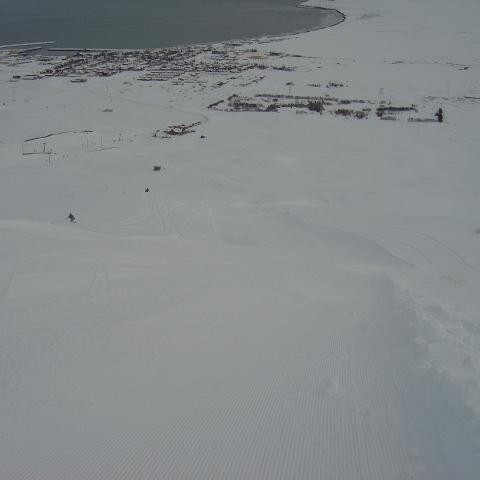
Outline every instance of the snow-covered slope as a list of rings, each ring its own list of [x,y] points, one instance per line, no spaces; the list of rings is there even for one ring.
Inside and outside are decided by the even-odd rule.
[[[477,479],[480,468],[480,221],[480,150],[479,3],[470,0],[446,1],[341,0],[327,3],[346,14],[345,22],[333,28],[284,38],[216,46],[217,52],[198,51],[197,65],[227,50],[230,61],[259,67],[231,74],[189,73],[165,82],[141,82],[137,71],[73,84],[67,76],[9,82],[12,76],[40,72],[46,66],[2,56],[0,67],[0,479],[327,479],[332,480]],[[270,112],[239,111],[230,97],[256,103],[296,104]],[[307,97],[324,99],[323,115],[301,106]],[[165,135],[162,131],[179,124],[193,125],[190,135]],[[445,123],[432,122],[435,112],[440,107],[445,111]],[[77,223],[65,220],[72,211]]]

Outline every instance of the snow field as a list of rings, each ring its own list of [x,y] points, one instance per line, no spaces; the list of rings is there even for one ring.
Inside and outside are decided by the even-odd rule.
[[[248,47],[304,55],[269,59],[266,64],[295,66],[296,71],[250,70],[216,88],[218,77],[204,75],[205,84],[137,83],[134,72],[74,85],[62,77],[10,83],[11,74],[36,72],[37,64],[0,65],[0,271],[0,479],[213,479],[476,479],[480,470],[479,417],[480,412],[479,217],[478,60],[476,54],[478,4],[466,0],[455,7],[424,1],[399,5],[369,0],[353,6],[342,0],[334,4],[348,16],[344,25],[268,43],[251,43],[235,48],[242,59]],[[282,110],[277,113],[215,111],[205,106],[236,93],[253,99],[256,94],[287,94],[289,81],[294,95],[325,95],[373,102],[368,120]],[[382,100],[398,106],[417,105],[417,117],[430,118],[440,106],[446,110],[446,123],[411,123],[403,113],[396,121],[381,121],[374,112]],[[153,135],[171,125],[201,123],[193,134],[167,138]],[[77,223],[64,219],[72,211]],[[329,82],[345,85],[326,88]]]

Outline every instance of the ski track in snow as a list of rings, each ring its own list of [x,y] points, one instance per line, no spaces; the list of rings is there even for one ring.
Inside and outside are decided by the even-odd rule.
[[[11,286],[15,276],[18,263],[18,258],[16,257],[14,261],[14,264],[11,269],[8,269],[3,282],[4,283],[0,289],[0,304],[5,298],[6,297]]]
[[[206,238],[212,233],[218,237],[218,233],[212,208],[207,204],[195,206],[189,203],[182,202],[170,207],[167,199],[163,200],[159,199],[158,195],[152,194],[147,196],[146,204],[135,214],[122,219],[103,222],[82,222],[78,224],[81,229],[86,231],[117,236],[134,236],[146,234],[151,226],[158,225],[159,229],[150,235],[159,236],[177,235],[181,238],[198,239]],[[189,226],[194,219],[201,221],[201,226]],[[182,215],[174,213],[183,207],[185,211]]]
[[[480,273],[480,269],[469,262],[457,251],[453,248],[437,238],[429,234],[420,231],[403,228],[397,227],[391,227],[416,234],[424,237],[439,245],[452,254],[464,265],[471,270],[475,272]]]

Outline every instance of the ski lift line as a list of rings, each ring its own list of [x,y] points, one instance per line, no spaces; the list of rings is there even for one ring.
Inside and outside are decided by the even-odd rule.
[[[146,101],[138,100],[126,97],[115,95],[109,94],[108,98],[120,100],[126,102],[142,105],[144,105],[158,109],[177,112],[198,117],[200,117],[202,125],[210,121],[209,117],[203,114],[198,111],[191,111],[175,108],[168,105],[151,103]],[[92,89],[86,86],[86,90],[90,93],[94,95],[101,96],[105,96],[105,94]]]
[[[83,130],[79,131],[65,131],[48,134],[48,135],[31,138],[24,140],[24,144],[25,143],[46,138],[49,138],[53,136],[66,134],[69,133],[94,133],[94,131],[90,130]]]

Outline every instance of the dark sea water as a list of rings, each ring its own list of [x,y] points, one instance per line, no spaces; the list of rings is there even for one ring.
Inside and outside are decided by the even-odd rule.
[[[312,29],[339,23],[340,16],[334,12],[317,9],[297,8],[301,0],[0,0],[0,45],[25,42],[56,41],[55,47],[142,48],[158,47],[272,35]]]

